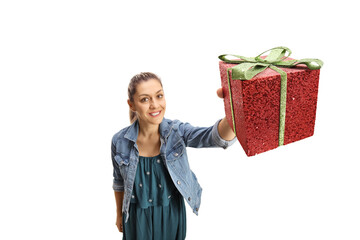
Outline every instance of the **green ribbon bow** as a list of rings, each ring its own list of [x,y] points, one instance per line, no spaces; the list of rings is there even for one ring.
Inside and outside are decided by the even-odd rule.
[[[279,135],[279,146],[284,144],[285,121],[286,107],[287,79],[287,73],[275,66],[284,67],[294,67],[299,64],[305,64],[309,69],[313,70],[320,69],[323,65],[322,60],[309,58],[297,60],[296,59],[290,60],[286,60],[291,54],[291,50],[286,47],[275,47],[264,52],[255,57],[246,57],[237,55],[227,54],[220,55],[219,58],[223,61],[229,63],[239,63],[235,66],[227,69],[227,74],[230,97],[230,101],[232,116],[234,132],[236,134],[232,99],[231,94],[229,75],[229,71],[232,70],[232,80],[249,80],[269,67],[280,74],[281,78],[280,103],[280,112]],[[260,57],[266,52],[270,51],[269,55],[264,58]],[[232,56],[241,59],[227,59],[226,56]]]

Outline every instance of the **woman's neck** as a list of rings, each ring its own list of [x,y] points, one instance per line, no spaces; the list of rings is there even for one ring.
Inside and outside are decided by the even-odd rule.
[[[159,125],[148,124],[144,123],[141,121],[139,121],[139,136],[141,136],[143,138],[148,138],[159,137],[160,133],[159,132]]]
[[[151,157],[158,155],[160,152],[161,143],[160,140],[159,125],[148,124],[144,124],[140,122],[139,123],[139,132],[136,143],[137,143],[139,154],[140,156]]]

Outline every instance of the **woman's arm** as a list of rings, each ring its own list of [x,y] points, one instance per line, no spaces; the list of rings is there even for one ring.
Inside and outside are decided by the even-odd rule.
[[[180,122],[179,125],[179,131],[178,131],[183,138],[186,146],[189,147],[201,148],[206,147],[221,147],[225,149],[236,141],[236,136],[232,129],[228,123],[226,117],[222,118],[224,119],[219,119],[213,126],[207,127],[195,127],[188,123],[184,123]],[[223,98],[222,87],[217,90],[218,97]]]
[[[119,231],[122,232],[123,232],[122,219],[122,206],[123,202],[124,192],[120,192],[114,191],[115,195],[116,204],[117,210],[116,210],[117,212],[116,225]]]
[[[113,166],[113,178],[114,176],[113,183],[113,188],[115,196],[116,204],[117,217],[116,218],[116,225],[119,231],[121,232],[123,231],[122,226],[122,207],[124,195],[124,182],[119,170],[119,166],[116,160],[116,147],[113,141],[114,140],[113,138],[111,145],[111,155]]]

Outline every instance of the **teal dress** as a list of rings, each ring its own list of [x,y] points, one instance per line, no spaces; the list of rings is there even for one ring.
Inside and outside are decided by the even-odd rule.
[[[166,168],[160,155],[152,157],[139,157],[139,162],[137,168],[129,211],[129,219],[125,224],[126,215],[123,216],[123,240],[184,240],[186,235],[186,212],[183,198],[176,188]]]

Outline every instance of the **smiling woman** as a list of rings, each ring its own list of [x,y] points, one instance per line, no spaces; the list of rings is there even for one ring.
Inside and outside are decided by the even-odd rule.
[[[195,175],[189,167],[186,147],[219,147],[226,148],[236,141],[235,135],[225,118],[219,120],[211,127],[194,127],[187,123],[183,123],[178,120],[171,120],[164,118],[166,103],[164,92],[160,78],[153,73],[145,72],[134,76],[131,80],[128,89],[128,103],[130,110],[130,117],[131,125],[121,130],[112,137],[112,160],[114,169],[113,174],[114,178],[113,187],[115,194],[117,210],[117,216],[116,225],[123,234],[123,239],[172,240],[183,240],[186,236],[186,215],[184,199],[197,215],[200,206],[202,189],[199,184]],[[224,98],[220,88],[217,93],[219,97]]]
[[[162,111],[162,116],[164,116],[166,105],[162,85],[160,78],[156,74],[148,72],[144,72],[136,75],[132,78],[129,84],[128,91],[128,98],[129,96],[128,102],[130,109],[130,122],[132,123],[141,116],[137,115],[136,106],[140,106],[144,109],[146,108],[154,110],[154,106],[156,107],[161,102],[158,100],[162,100],[161,103],[164,109],[163,110],[159,109],[158,110]],[[158,113],[155,111],[153,111],[149,113]]]
[[[137,120],[138,118],[141,127],[150,128],[150,129],[156,125],[160,124],[165,113],[166,105],[165,98],[163,92],[162,85],[159,78],[155,77],[156,75],[151,77],[151,74],[145,74],[149,78],[139,84],[136,85],[136,90],[132,96],[129,96],[128,103],[131,111],[135,114]],[[147,133],[149,131],[143,131],[143,133]],[[133,117],[132,121],[136,120]]]

